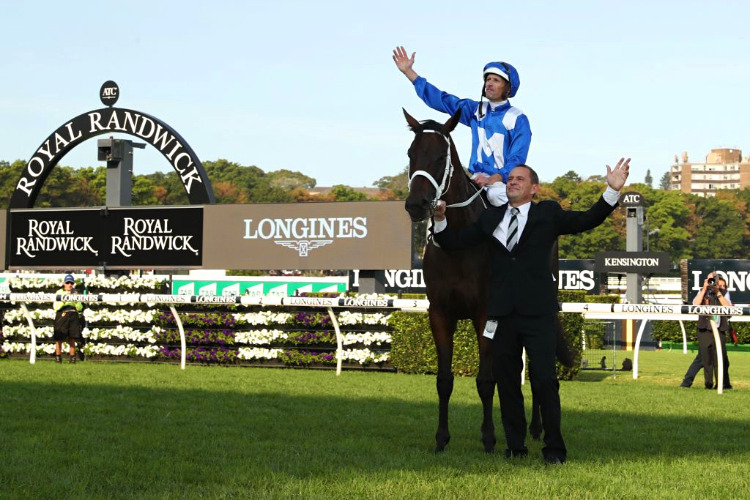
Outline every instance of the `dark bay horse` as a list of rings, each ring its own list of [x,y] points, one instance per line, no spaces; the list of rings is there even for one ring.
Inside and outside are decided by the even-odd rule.
[[[453,352],[453,336],[459,319],[470,319],[477,335],[480,362],[475,384],[484,409],[480,435],[486,452],[494,452],[496,441],[492,412],[495,384],[492,372],[491,341],[482,335],[488,316],[490,254],[488,244],[483,244],[464,251],[447,253],[431,241],[426,246],[423,264],[423,273],[430,305],[428,315],[437,353],[438,369],[436,386],[439,398],[439,420],[436,435],[436,452],[443,451],[450,440],[448,424],[448,407],[453,388],[452,360]],[[415,137],[409,149],[409,195],[406,201],[406,209],[414,222],[431,218],[436,202],[442,198],[448,206],[446,217],[451,228],[460,229],[472,223],[486,207],[484,199],[463,169],[450,134],[459,122],[459,113],[454,114],[444,125],[431,120],[420,123],[404,110],[405,117]],[[541,421],[538,403],[534,400],[530,430],[533,438],[538,439],[541,433]],[[556,245],[553,257],[557,264]],[[558,333],[558,345],[561,337]]]

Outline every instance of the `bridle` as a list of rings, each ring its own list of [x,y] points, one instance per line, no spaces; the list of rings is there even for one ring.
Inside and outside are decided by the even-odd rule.
[[[439,185],[434,177],[428,172],[424,170],[418,170],[412,173],[408,182],[408,189],[411,190],[412,181],[419,176],[425,177],[433,186],[436,192],[435,197],[431,203],[433,210],[436,208],[438,202],[449,189],[451,180],[454,172],[454,168],[451,161],[451,146],[450,139],[445,135],[439,131],[433,130],[424,130],[419,133],[434,133],[440,135],[446,141],[447,145],[446,164],[443,170],[443,176]],[[474,201],[481,193],[481,189],[475,188],[476,192],[466,200],[462,202],[447,205],[446,208],[454,208],[465,207]]]

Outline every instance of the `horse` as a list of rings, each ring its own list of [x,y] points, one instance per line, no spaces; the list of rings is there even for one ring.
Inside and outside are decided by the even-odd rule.
[[[482,244],[463,251],[447,252],[430,240],[426,247],[423,262],[423,274],[429,302],[428,318],[437,352],[438,370],[436,384],[439,401],[439,412],[435,452],[443,452],[450,439],[448,424],[448,408],[454,382],[452,373],[453,337],[459,319],[470,319],[477,336],[479,361],[476,385],[483,409],[483,420],[481,426],[481,439],[486,453],[494,452],[496,441],[492,410],[495,382],[492,372],[492,355],[491,340],[483,336],[488,312],[490,255],[488,244]],[[431,217],[438,200],[445,200],[448,210],[446,216],[451,228],[460,229],[472,223],[487,206],[482,191],[473,184],[461,165],[455,146],[450,134],[459,122],[460,110],[443,124],[431,120],[419,122],[403,110],[407,122],[415,137],[409,149],[409,193],[404,206],[415,223]],[[540,439],[542,427],[538,401],[532,394],[532,416],[529,430],[533,439]],[[557,245],[554,246],[552,258],[557,271]],[[558,358],[565,358],[565,349],[558,349]],[[558,323],[558,345],[561,345],[562,334]]]

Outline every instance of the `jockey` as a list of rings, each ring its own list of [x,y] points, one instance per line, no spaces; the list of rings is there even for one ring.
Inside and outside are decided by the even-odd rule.
[[[409,58],[404,47],[397,47],[393,52],[393,58],[399,70],[412,82],[419,97],[431,108],[451,115],[461,109],[460,122],[472,128],[472,151],[468,169],[475,184],[486,189],[490,203],[495,206],[499,206],[507,202],[505,185],[509,172],[518,164],[525,164],[530,144],[531,134],[528,118],[521,110],[510,105],[508,98],[514,97],[520,84],[518,73],[512,65],[504,62],[490,62],[483,69],[484,84],[481,97],[479,102],[468,99],[461,99],[438,89],[416,73],[413,69],[415,52]],[[485,96],[489,102],[484,101]]]

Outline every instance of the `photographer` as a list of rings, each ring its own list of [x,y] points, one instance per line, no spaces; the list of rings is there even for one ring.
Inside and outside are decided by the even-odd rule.
[[[704,371],[705,389],[714,389],[713,379],[716,374],[718,383],[717,362],[717,350],[708,315],[700,315],[698,321],[698,330],[697,335],[699,346],[699,353]],[[707,277],[701,289],[693,300],[693,305],[711,305],[732,306],[726,287],[726,280],[721,277],[716,277],[715,272],[710,272]],[[729,363],[725,347],[726,335],[729,329],[728,316],[715,316],[714,320],[719,331],[722,356],[724,364],[724,374],[723,389],[731,389],[728,374]],[[697,372],[694,361],[686,374],[682,386],[687,388],[692,384],[692,380]]]

